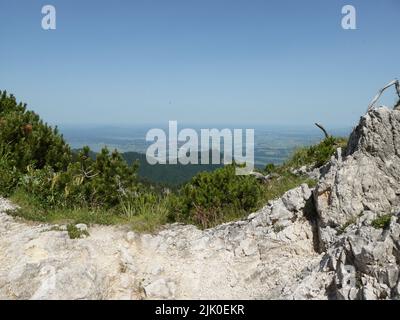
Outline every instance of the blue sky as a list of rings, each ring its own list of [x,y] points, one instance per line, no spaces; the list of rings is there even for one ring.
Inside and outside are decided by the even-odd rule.
[[[8,89],[51,124],[124,124],[165,123],[169,120],[177,120],[182,123],[208,124],[212,123],[273,125],[312,125],[316,120],[330,127],[353,125],[364,112],[368,104],[379,88],[400,74],[399,53],[399,26],[400,0],[359,1],[323,0],[134,0],[101,1],[53,0],[0,0],[0,89]],[[41,7],[46,4],[53,4],[57,10],[57,31],[44,31],[41,27]],[[346,4],[353,4],[357,10],[357,30],[342,30],[341,25],[341,7]],[[394,103],[394,91],[389,91],[383,102]]]

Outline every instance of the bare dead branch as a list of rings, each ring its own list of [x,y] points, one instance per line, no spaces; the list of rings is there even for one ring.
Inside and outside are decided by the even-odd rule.
[[[83,174],[85,178],[90,179],[95,177],[99,175],[99,173],[98,173],[91,175],[91,172],[87,172],[83,171]]]
[[[395,106],[394,109],[399,110],[400,108],[400,98],[399,100]]]
[[[395,79],[389,83],[384,87],[380,90],[371,102],[368,107],[367,111],[373,109],[376,103],[379,99],[385,90],[394,85],[398,96],[399,96],[400,99],[400,85],[399,80]]]
[[[95,177],[100,174],[99,173],[93,174],[92,175],[93,171],[93,170],[86,171],[83,167],[83,165],[81,165],[81,170],[82,174],[85,178],[90,179]]]
[[[279,176],[279,174],[275,173],[271,173],[265,176],[262,174],[258,172],[257,172],[254,171],[249,174],[253,176],[258,180],[259,180],[263,182],[267,182],[274,178],[280,177]]]
[[[329,135],[326,130],[321,124],[315,123],[315,124],[318,128],[322,130],[325,136],[326,139],[327,137],[328,139]]]

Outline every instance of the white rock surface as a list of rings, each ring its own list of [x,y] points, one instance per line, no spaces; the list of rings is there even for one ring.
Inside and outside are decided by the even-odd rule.
[[[355,128],[350,137],[348,148],[344,156],[333,160],[327,173],[323,176],[314,192],[317,208],[323,226],[341,226],[368,210],[378,213],[389,213],[400,210],[400,110],[393,110],[383,107],[371,111],[361,118],[359,125]]]
[[[296,210],[293,222],[281,231],[275,232],[273,223],[280,223],[279,216],[272,223],[268,217],[278,203],[282,210],[287,210],[281,200],[273,202],[247,220],[223,225],[213,229],[201,231],[194,227],[176,224],[168,226],[162,231],[153,235],[141,235],[119,227],[91,226],[87,238],[70,240],[67,231],[54,231],[50,225],[40,225],[15,219],[3,212],[12,206],[3,198],[0,202],[0,299],[261,299],[278,298],[283,290],[295,282],[304,269],[318,256],[313,247],[313,236],[310,224],[300,213],[311,193],[306,185],[296,189],[286,196],[288,205]]]

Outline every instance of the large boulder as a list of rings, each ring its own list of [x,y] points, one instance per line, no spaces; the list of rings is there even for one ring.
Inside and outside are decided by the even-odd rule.
[[[363,211],[370,210],[379,214],[385,214],[394,212],[399,208],[400,200],[400,110],[391,110],[385,107],[370,111],[362,117],[358,125],[351,134],[347,149],[342,156],[339,152],[336,158],[332,159],[329,170],[321,179],[314,191],[314,196],[321,227],[328,227],[337,228],[347,224],[358,217]]]

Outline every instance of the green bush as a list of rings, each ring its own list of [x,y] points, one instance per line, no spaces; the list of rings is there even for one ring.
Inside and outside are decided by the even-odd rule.
[[[120,205],[121,194],[135,191],[138,187],[136,165],[129,166],[117,151],[110,153],[107,149],[103,149],[94,160],[90,156],[90,151],[88,147],[84,148],[77,154],[73,154],[71,150],[57,130],[53,129],[42,121],[34,112],[26,110],[26,105],[17,104],[15,97],[0,91],[0,191],[1,195],[10,195],[17,187],[29,194],[37,205],[44,208],[84,207],[99,208],[111,208]]]
[[[5,196],[10,196],[17,185],[19,181],[20,174],[16,168],[15,163],[13,159],[11,154],[7,151],[6,152],[4,147],[0,146],[0,195]]]
[[[107,149],[103,149],[95,160],[88,157],[89,149],[85,147],[77,156],[76,161],[70,163],[65,171],[56,172],[49,165],[41,169],[34,169],[28,166],[27,173],[23,175],[20,184],[21,188],[28,193],[33,195],[43,207],[49,208],[60,207],[79,207],[86,206],[94,208],[110,208],[119,205],[120,201],[122,195],[132,192],[138,187],[136,184],[136,166],[128,166],[116,151],[110,154]]]
[[[347,144],[347,139],[343,138],[331,137],[326,138],[316,145],[308,147],[301,148],[295,151],[293,155],[288,162],[285,163],[286,166],[290,166],[296,168],[301,167],[305,165],[312,165],[316,167],[319,167],[327,163],[334,154],[339,147],[345,148]]]
[[[175,220],[195,223],[203,228],[207,228],[224,221],[229,220],[229,217],[236,216],[240,216],[245,212],[250,212],[257,208],[262,198],[262,189],[260,185],[253,176],[236,176],[235,165],[229,165],[211,172],[204,172],[197,175],[179,191],[178,197],[172,200],[173,213]]]
[[[47,165],[52,167],[55,171],[65,169],[71,160],[71,152],[69,147],[65,142],[63,138],[58,132],[57,128],[53,129],[42,121],[34,112],[26,110],[26,105],[21,104],[17,104],[15,97],[4,92],[0,91],[0,145],[4,150],[12,155],[15,162],[15,166],[19,171],[24,172],[30,166],[40,169]]]

